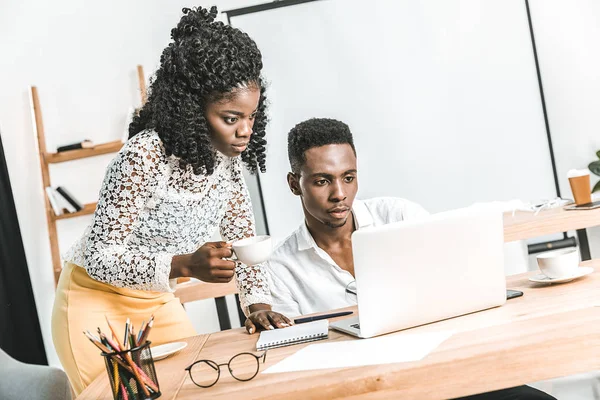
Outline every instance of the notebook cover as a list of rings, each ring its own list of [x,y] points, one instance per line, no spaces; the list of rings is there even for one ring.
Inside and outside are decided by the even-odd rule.
[[[328,336],[329,321],[325,319],[308,323],[298,324],[287,328],[264,331],[262,331],[256,345],[257,351],[280,347],[319,340],[326,339]]]

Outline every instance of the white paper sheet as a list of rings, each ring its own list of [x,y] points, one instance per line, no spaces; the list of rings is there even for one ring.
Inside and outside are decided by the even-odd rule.
[[[264,371],[263,373],[275,373],[321,369],[350,367],[383,364],[417,361],[422,359],[446,340],[452,336],[453,332],[444,331],[418,334],[402,333],[393,334],[375,338],[324,343],[309,345]]]

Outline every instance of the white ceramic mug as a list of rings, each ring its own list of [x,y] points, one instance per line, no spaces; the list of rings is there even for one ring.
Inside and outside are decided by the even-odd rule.
[[[256,236],[243,239],[232,243],[232,248],[238,260],[249,266],[260,264],[268,260],[272,252],[272,242],[271,237],[267,235]]]
[[[537,255],[537,262],[541,272],[549,278],[554,279],[567,277],[575,275],[579,266],[579,255],[576,248],[570,248],[568,249],[560,249],[547,252]]]

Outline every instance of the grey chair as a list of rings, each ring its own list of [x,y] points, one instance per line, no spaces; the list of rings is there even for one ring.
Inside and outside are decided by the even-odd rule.
[[[0,349],[0,399],[7,400],[72,400],[70,385],[67,377],[64,371],[54,367],[26,364],[16,360]]]

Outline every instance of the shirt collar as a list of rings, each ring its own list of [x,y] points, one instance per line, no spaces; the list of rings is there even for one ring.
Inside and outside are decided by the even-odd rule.
[[[373,225],[373,218],[367,206],[363,201],[355,199],[352,210],[357,227],[357,229],[361,229]],[[305,222],[303,222],[300,227],[296,235],[298,252],[312,248],[317,248],[316,242],[314,240],[307,227]]]

